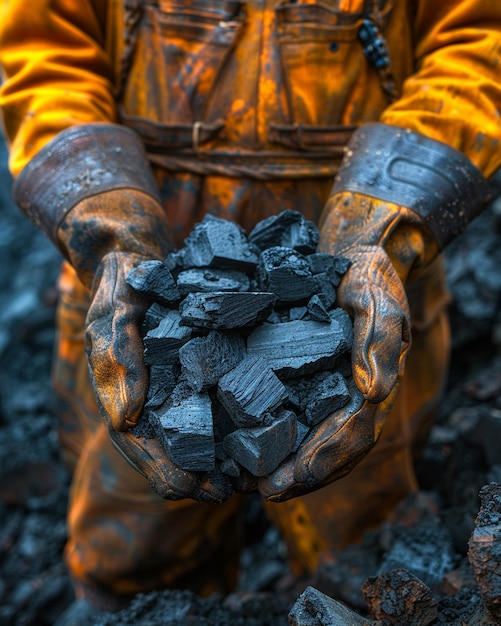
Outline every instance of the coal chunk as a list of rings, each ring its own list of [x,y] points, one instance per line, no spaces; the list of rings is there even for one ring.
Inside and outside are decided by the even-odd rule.
[[[237,427],[249,427],[262,425],[268,413],[283,404],[289,398],[286,388],[271,369],[265,359],[258,357],[251,357],[243,360],[237,366],[222,377],[218,382],[217,397],[228,413]]]
[[[246,355],[245,339],[237,334],[218,331],[210,331],[206,337],[195,337],[182,346],[179,352],[183,379],[187,381],[191,388],[198,392],[205,391],[210,387],[217,384],[218,380],[237,365]]]
[[[141,263],[128,274],[125,281],[138,292],[148,299],[153,300],[161,304],[168,305],[177,301],[180,299],[180,293],[175,280],[169,268],[162,262],[158,260],[148,260]]]
[[[438,603],[434,598],[430,589],[416,576],[404,569],[395,569],[375,577],[371,577],[364,582],[362,589],[371,616],[381,624],[401,626],[427,626],[435,622],[438,612]]]
[[[288,621],[291,626],[378,626],[382,625],[359,615],[342,603],[337,601],[316,589],[314,587],[308,586],[302,594],[297,599],[288,616]]]
[[[256,292],[216,292],[212,293],[191,293],[181,302],[179,310],[183,324],[197,328],[218,329],[229,329],[240,328],[253,325],[267,318],[271,311],[276,300],[276,296],[272,293]]]
[[[146,398],[145,409],[146,411],[152,407],[157,407],[164,403],[176,386],[179,375],[177,364],[152,365],[149,369],[149,384]]]
[[[307,256],[307,261],[309,265],[310,269],[313,274],[325,274],[334,287],[338,286],[342,278],[351,265],[351,261],[345,257],[332,255],[327,253],[315,253]]]
[[[259,222],[251,232],[248,237],[249,241],[262,250],[277,246],[289,248],[296,250],[304,254],[309,254],[315,252],[319,241],[319,232],[317,226],[312,222],[306,219],[300,212],[289,210],[285,210],[277,215],[271,216]]]
[[[319,284],[311,272],[305,257],[300,253],[289,248],[279,247],[274,247],[263,251],[260,257],[258,269],[258,277],[259,287],[264,291],[272,292],[277,295],[279,302],[296,303],[307,301],[315,293],[319,291]]]
[[[334,372],[322,371],[308,379],[301,379],[291,382],[286,385],[288,390],[290,399],[304,415],[305,422],[310,426],[314,426],[326,418],[330,414],[346,405],[349,401],[351,396],[347,385],[342,375],[338,372]]]
[[[468,557],[473,569],[485,605],[497,624],[501,623],[501,485],[492,481],[481,488],[479,494],[481,502],[481,507],[475,522],[475,526],[469,541]]]
[[[250,288],[250,279],[245,273],[234,270],[228,270],[213,268],[195,268],[184,270],[180,272],[177,278],[177,286],[182,296],[195,292],[202,292],[206,293],[210,292],[237,291],[248,291]]]
[[[150,330],[157,328],[160,323],[168,314],[170,309],[158,303],[154,302],[147,310],[144,318],[142,327],[144,335]]]
[[[209,395],[205,393],[197,394],[181,383],[165,403],[160,407],[152,409],[150,418],[160,439],[173,462],[182,469],[189,471],[211,471],[215,466],[215,450],[212,409]]]
[[[339,357],[351,349],[352,337],[351,322],[346,313],[347,321],[341,316],[326,323],[311,321],[297,321],[275,324],[264,324],[255,328],[248,337],[247,344],[248,355],[261,356],[266,358],[271,368],[282,378],[291,378],[311,373],[325,369],[333,369]]]
[[[262,427],[240,428],[226,437],[223,442],[224,451],[252,474],[257,477],[267,475],[276,469],[292,450],[297,438],[297,427],[296,416],[292,411],[282,410],[272,419],[270,424]]]
[[[424,583],[432,588],[440,582],[445,574],[453,569],[454,561],[454,548],[450,532],[434,517],[416,527],[401,530],[390,548],[385,555],[380,566],[379,573],[381,573],[395,569],[404,569],[415,575]]]
[[[323,299],[317,294],[312,297],[309,301],[307,306],[307,310],[312,320],[322,322],[330,322],[330,318],[328,308],[333,302],[330,305],[329,303],[332,297],[333,297],[335,301],[335,293],[331,297]]]
[[[306,438],[310,431],[310,428],[298,419],[297,422],[297,433],[295,442],[293,447],[291,451],[296,453],[303,442]]]
[[[182,345],[189,340],[191,333],[191,329],[181,325],[181,316],[176,310],[171,310],[156,328],[149,331],[143,339],[144,347],[144,360],[147,365],[175,364],[179,359],[179,350]]]
[[[241,467],[234,459],[230,457],[226,457],[221,464],[221,471],[225,474],[233,478],[239,478],[241,473]]]
[[[186,267],[210,267],[235,270],[253,273],[258,263],[257,250],[248,241],[242,228],[234,222],[208,215],[203,220],[195,226],[185,241],[184,263]]]

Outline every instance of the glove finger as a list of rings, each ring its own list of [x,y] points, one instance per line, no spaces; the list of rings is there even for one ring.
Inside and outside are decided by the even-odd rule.
[[[204,502],[215,503],[223,503],[233,492],[229,479],[220,472],[198,473],[182,470],[172,463],[160,441],[156,438],[137,437],[129,431],[125,432],[119,432],[112,429],[109,433],[112,442],[116,448],[135,469],[147,478],[152,489],[164,499],[175,500],[189,498]]]
[[[136,293],[125,281],[125,277],[138,261],[134,256],[114,253],[103,258],[100,274],[96,278],[99,282],[88,313],[86,331],[86,351],[90,367],[91,376],[98,402],[104,416],[114,430],[125,430],[136,424],[142,409],[149,379],[148,372],[143,360],[143,344],[140,332],[140,325],[149,303]]]
[[[410,346],[410,315],[406,295],[403,286],[387,256],[383,254],[378,254],[373,250],[359,255],[340,285],[338,293],[340,305],[354,317],[354,336],[352,350],[352,366],[354,379],[358,387],[368,401],[374,403],[382,402],[389,395],[402,373],[406,355]]]
[[[410,343],[407,319],[400,305],[378,287],[366,286],[360,295],[360,299],[355,310],[354,323],[354,337],[352,351],[352,364],[353,376],[358,387],[369,402],[379,403],[386,399],[393,388],[397,384]]]

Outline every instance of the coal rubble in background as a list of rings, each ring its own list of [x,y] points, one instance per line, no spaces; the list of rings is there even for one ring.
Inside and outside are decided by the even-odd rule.
[[[455,341],[450,382],[438,419],[418,466],[421,491],[408,499],[382,527],[366,535],[363,544],[324,557],[315,575],[291,585],[285,549],[276,529],[265,519],[257,495],[246,496],[246,540],[237,592],[203,600],[186,590],[156,592],[138,596],[129,609],[118,614],[103,616],[99,623],[141,626],[179,625],[286,626],[288,614],[299,598],[307,624],[321,624],[322,610],[343,613],[338,603],[346,603],[351,626],[369,613],[362,586],[373,610],[380,612],[385,589],[421,589],[423,623],[435,612],[433,626],[487,626],[495,624],[486,612],[486,605],[495,605],[489,592],[489,570],[480,572],[485,601],[468,557],[476,516],[480,517],[476,537],[486,537],[494,558],[499,534],[496,508],[501,474],[497,429],[501,419],[501,318],[499,277],[501,237],[493,211],[486,211],[447,252],[447,271],[453,299],[451,309]],[[0,480],[0,624],[8,626],[50,626],[72,598],[69,579],[62,558],[69,477],[58,450],[50,386],[50,365],[54,332],[54,286],[61,259],[48,242],[12,205],[4,150],[0,163]],[[483,493],[486,508],[480,516],[480,489],[493,482]],[[435,605],[413,576],[432,591]],[[238,274],[230,279],[232,291],[242,277]],[[400,610],[395,593],[388,607]],[[182,287],[192,284],[193,275],[187,274]],[[405,615],[392,623],[406,625]],[[489,564],[489,559],[482,555],[479,562]],[[474,545],[472,554],[480,554],[478,545]],[[294,610],[296,621],[301,605]]]

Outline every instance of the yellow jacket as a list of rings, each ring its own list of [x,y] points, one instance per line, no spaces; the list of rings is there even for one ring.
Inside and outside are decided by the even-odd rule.
[[[267,160],[277,176],[292,163],[300,170],[313,162],[323,175],[333,174],[348,136],[356,126],[373,120],[409,128],[463,152],[488,178],[501,164],[501,74],[501,2],[497,0],[373,0],[331,0],[285,4],[277,1],[193,0],[187,2],[126,0],[9,0],[0,7],[0,61],[4,74],[0,97],[5,133],[10,146],[10,168],[15,177],[42,147],[70,125],[94,122],[123,122],[140,132],[154,161],[168,168],[196,171],[206,152],[212,173],[236,166],[232,156],[241,157],[241,175]],[[378,25],[386,40],[392,67],[381,74],[365,57],[359,34],[362,21],[368,16]],[[389,97],[384,83],[394,85],[394,98]]]

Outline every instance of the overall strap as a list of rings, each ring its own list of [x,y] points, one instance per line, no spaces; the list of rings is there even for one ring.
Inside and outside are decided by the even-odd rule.
[[[119,76],[115,90],[115,98],[117,102],[121,101],[127,78],[130,68],[137,40],[137,28],[141,18],[144,4],[143,0],[124,0],[123,51],[120,60],[120,71]]]
[[[386,0],[364,0],[363,17],[363,21],[359,31],[358,36],[363,48],[364,53],[369,62],[379,74],[382,88],[390,105],[397,97],[397,91],[392,69],[392,63],[389,54],[387,42],[383,34],[383,14],[386,4],[388,4]]]

